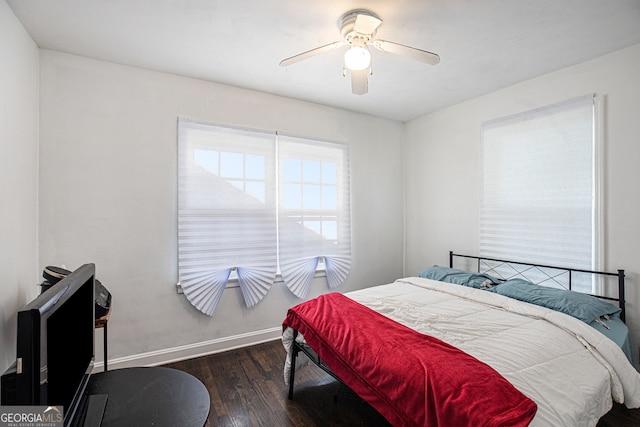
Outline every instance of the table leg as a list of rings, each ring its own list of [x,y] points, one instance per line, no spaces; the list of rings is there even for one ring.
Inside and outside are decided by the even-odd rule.
[[[107,323],[105,323],[103,330],[103,350],[104,356],[103,354],[104,362],[104,372],[108,371],[107,366],[107,355],[108,357],[107,350]]]

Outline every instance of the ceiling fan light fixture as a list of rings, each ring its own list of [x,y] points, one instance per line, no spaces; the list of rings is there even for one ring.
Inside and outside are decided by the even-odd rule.
[[[369,51],[366,47],[362,46],[353,46],[345,52],[344,58],[344,62],[346,67],[351,70],[357,71],[366,69],[370,65],[371,61],[371,55]]]

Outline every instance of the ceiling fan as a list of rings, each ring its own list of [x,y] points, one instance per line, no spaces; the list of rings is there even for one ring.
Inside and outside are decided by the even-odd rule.
[[[405,56],[432,65],[439,63],[440,58],[437,54],[423,50],[384,40],[374,39],[378,27],[382,24],[382,20],[369,10],[357,9],[345,13],[337,22],[344,40],[337,41],[293,56],[280,61],[280,66],[285,67],[310,57],[348,45],[349,49],[345,52],[343,73],[346,77],[346,69],[349,69],[351,76],[352,92],[359,95],[366,94],[368,90],[368,80],[367,73],[371,71],[371,55],[368,46],[372,46],[381,51]]]

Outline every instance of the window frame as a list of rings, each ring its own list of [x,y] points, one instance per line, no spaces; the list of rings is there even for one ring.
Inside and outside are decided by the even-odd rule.
[[[481,133],[480,164],[480,184],[479,247],[479,255],[500,258],[506,257],[493,253],[487,249],[485,238],[488,232],[483,228],[487,223],[488,219],[483,217],[484,202],[486,197],[485,190],[486,170],[489,166],[486,157],[487,130],[494,126],[499,126],[503,124],[507,127],[514,123],[516,127],[520,122],[553,113],[555,109],[585,108],[590,101],[591,115],[590,123],[591,129],[590,153],[591,159],[591,229],[590,233],[591,245],[590,254],[591,260],[589,266],[582,266],[588,269],[595,270],[601,269],[604,254],[602,205],[603,173],[603,143],[604,139],[603,124],[603,98],[593,94],[589,94],[521,113],[488,121],[482,124]],[[601,293],[601,283],[591,281],[589,290],[586,285],[579,291]],[[539,259],[529,259],[515,255],[510,256],[516,257],[515,261],[532,262],[543,262]],[[563,266],[567,263],[550,261],[547,257],[546,264]],[[567,267],[578,267],[573,264]]]
[[[297,297],[304,298],[313,279],[326,276],[329,287],[342,283],[350,267],[351,238],[350,233],[349,144],[283,135],[279,133],[240,128],[196,121],[179,116],[178,123],[178,243],[178,280],[176,284],[178,293],[183,293],[199,309],[207,314],[212,315],[225,288],[241,287],[248,308],[260,301],[274,283],[284,283]],[[195,291],[186,290],[181,266],[185,265],[182,248],[188,245],[181,237],[183,222],[184,199],[191,189],[185,184],[193,172],[188,169],[197,167],[205,179],[227,184],[215,184],[214,188],[223,187],[230,189],[232,201],[235,189],[241,192],[240,198],[245,199],[252,193],[246,191],[248,181],[262,183],[267,190],[262,201],[258,191],[253,194],[255,201],[271,203],[266,209],[273,214],[275,229],[275,270],[270,280],[263,275],[258,297],[247,283],[247,268],[229,261],[229,265],[213,267],[215,271],[223,273],[216,280],[225,282],[223,288],[219,282],[216,286],[216,300],[210,308],[202,309],[190,297]],[[281,260],[283,245],[282,215],[292,212],[321,220],[326,217],[347,223],[348,235],[344,240],[348,247],[348,260],[326,259],[336,254],[318,253],[315,257],[315,269],[310,271],[309,262],[305,261],[305,277],[291,276],[290,271],[283,275]],[[310,159],[320,165],[331,163],[331,157],[322,157],[325,150],[338,152],[343,164],[334,163],[334,170],[342,167],[342,171],[336,173],[335,182],[331,184],[323,182],[322,168],[316,180],[305,180],[302,174],[298,183],[304,192],[304,185],[319,185],[318,195],[322,195],[322,185],[334,188],[335,197],[346,195],[346,205],[335,200],[333,209],[321,205],[308,209],[303,208],[284,209],[282,174],[283,163],[281,146],[292,144],[304,154],[300,160],[302,164]],[[266,175],[264,179],[247,172],[248,157],[261,149],[247,148],[242,144],[248,145],[266,143],[273,144],[273,149],[268,148],[264,151],[268,157],[264,167]],[[241,155],[242,173],[224,174],[224,155],[227,151]],[[225,131],[242,140],[246,133],[248,142],[240,141],[241,149],[226,150]],[[211,216],[223,209],[224,203],[215,199],[222,198],[213,194],[210,208],[201,208]],[[216,153],[210,155],[203,153],[202,158],[215,163],[207,167],[196,160],[196,150],[208,150]],[[202,132],[201,141],[191,142],[191,132]],[[200,184],[194,197],[198,198],[199,192],[206,192],[206,185]],[[250,252],[250,246],[242,246],[244,252]],[[212,134],[211,141],[206,138],[208,132]],[[253,142],[250,135],[259,135]],[[217,248],[221,245],[211,244],[209,246]],[[339,269],[335,268],[336,262],[341,265]],[[298,281],[298,285],[292,286],[294,280]],[[290,238],[285,246],[292,243]],[[327,240],[320,236],[319,241]],[[187,285],[193,287],[193,282]]]

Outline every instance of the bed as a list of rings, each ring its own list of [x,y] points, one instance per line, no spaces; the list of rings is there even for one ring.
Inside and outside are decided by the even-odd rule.
[[[311,361],[343,383],[382,414],[393,425],[515,425],[549,426],[568,425],[595,426],[600,418],[610,410],[614,400],[631,408],[640,407],[640,376],[634,367],[628,330],[624,324],[624,271],[611,273],[528,264],[451,253],[448,267],[430,266],[417,277],[404,278],[391,283],[342,294],[326,294],[291,308],[283,324],[283,342],[288,354],[285,363],[285,380],[289,385],[289,399],[294,397],[295,370]],[[597,298],[570,290],[586,276],[607,297]],[[454,259],[461,260],[465,269],[455,268]]]

